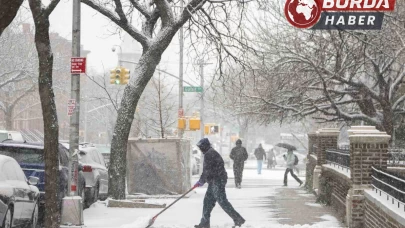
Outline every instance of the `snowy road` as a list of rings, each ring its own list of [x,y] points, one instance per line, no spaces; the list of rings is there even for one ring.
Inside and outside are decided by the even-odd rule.
[[[264,170],[262,175],[258,175],[254,169],[249,169],[244,171],[244,180],[242,183],[242,189],[234,189],[232,170],[228,170],[229,180],[228,178],[227,193],[229,200],[235,208],[247,221],[243,227],[261,228],[268,227],[274,228],[283,227],[342,227],[336,218],[331,215],[331,210],[315,203],[315,199],[313,195],[305,193],[292,178],[289,178],[289,187],[282,187],[283,169],[271,170]],[[99,202],[84,211],[85,227],[90,228],[143,228],[148,219],[161,210],[159,209],[138,209],[116,208],[107,208],[103,203]],[[169,227],[188,228],[192,227],[199,222],[202,211],[202,203],[206,188],[199,188],[187,198],[180,201],[171,208],[158,217],[153,227],[158,228]],[[212,212],[211,223],[211,227],[226,228],[233,226],[232,220],[225,214],[221,208],[217,205]],[[170,203],[174,199],[159,199],[151,202]],[[304,179],[303,174],[299,177]]]

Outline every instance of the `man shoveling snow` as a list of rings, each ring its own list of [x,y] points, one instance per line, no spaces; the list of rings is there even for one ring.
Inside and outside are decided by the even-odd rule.
[[[228,179],[226,171],[224,167],[224,162],[222,158],[218,152],[212,148],[208,138],[204,138],[199,141],[197,145],[200,149],[204,156],[203,172],[198,182],[193,187],[202,187],[207,181],[208,186],[203,203],[203,212],[201,220],[199,225],[195,225],[195,228],[210,228],[210,219],[211,213],[217,201],[221,207],[233,220],[235,224],[234,227],[239,226],[245,223],[245,219],[235,210],[228,200],[226,194],[225,187]]]

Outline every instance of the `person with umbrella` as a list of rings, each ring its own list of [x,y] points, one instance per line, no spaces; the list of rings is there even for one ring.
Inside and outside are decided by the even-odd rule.
[[[246,147],[242,147],[242,142],[239,138],[236,142],[236,147],[235,147],[231,150],[230,157],[234,162],[233,167],[234,174],[235,180],[235,184],[236,188],[241,188],[242,177],[243,175],[244,163],[248,158],[248,154],[245,148]]]
[[[300,186],[304,183],[294,174],[294,167],[296,164],[298,160],[298,159],[294,153],[292,152],[297,149],[296,148],[296,147],[289,144],[284,143],[280,143],[276,145],[276,146],[284,148],[288,150],[287,155],[283,155],[284,159],[286,162],[286,170],[284,176],[284,186],[287,186],[287,182],[288,174],[289,172],[293,178],[299,183],[299,187]]]
[[[208,181],[208,187],[204,198],[203,205],[203,211],[201,220],[199,224],[194,226],[196,228],[210,228],[210,219],[211,213],[217,201],[221,207],[233,220],[235,224],[234,227],[239,226],[245,223],[245,219],[236,211],[228,200],[226,194],[225,187],[228,179],[226,169],[225,171],[224,162],[220,154],[216,150],[212,148],[210,143],[207,138],[202,138],[197,144],[204,156],[203,172],[199,180],[194,186],[195,188],[203,186]]]
[[[257,170],[258,174],[262,174],[261,173],[262,168],[263,160],[266,160],[266,154],[262,146],[262,144],[259,144],[259,147],[255,149],[255,150],[254,154],[257,160]]]

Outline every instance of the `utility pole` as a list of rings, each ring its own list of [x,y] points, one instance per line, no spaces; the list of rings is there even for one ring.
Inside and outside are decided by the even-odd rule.
[[[179,115],[181,112],[184,116],[183,101],[183,60],[184,40],[183,27],[182,25],[179,31],[180,52],[179,61]],[[183,138],[184,132],[184,130],[183,129],[179,129],[179,138]],[[180,0],[180,8],[182,9],[184,8],[184,4],[183,0]],[[180,114],[179,117],[181,117]]]
[[[201,61],[199,62],[200,84],[202,91],[200,101],[200,139],[204,138],[204,107],[204,92],[205,94],[204,85],[204,63],[205,62]]]
[[[200,85],[202,89],[202,91],[200,99],[200,139],[204,138],[204,107],[204,96],[205,92],[204,85],[204,66],[209,64],[211,63],[206,63],[202,60],[201,59],[198,63],[199,67],[200,81]],[[204,155],[202,154],[201,160],[201,164],[204,164]],[[200,169],[200,174],[202,174],[202,169]]]
[[[77,195],[78,162],[76,154],[74,155],[75,151],[78,151],[79,143],[79,131],[80,109],[80,74],[72,74],[71,81],[71,99],[75,100],[75,108],[73,114],[70,119],[70,125],[69,148],[69,152],[70,156],[69,163],[70,173],[69,171],[68,188],[68,196]],[[80,0],[73,0],[73,13],[72,36],[72,57],[80,57],[80,21],[81,13],[80,4]]]
[[[208,65],[212,63],[207,63],[202,60],[201,59],[198,63],[199,67],[200,81],[200,86],[202,89],[202,91],[200,101],[200,138],[204,138],[204,99],[204,95],[206,91],[205,92],[204,85],[204,69],[205,65]]]

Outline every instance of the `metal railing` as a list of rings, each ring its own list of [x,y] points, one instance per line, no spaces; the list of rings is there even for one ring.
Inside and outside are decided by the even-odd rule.
[[[333,149],[327,149],[326,152],[326,162],[336,167],[336,166],[343,169],[350,170],[350,151],[348,148],[344,147],[345,148]]]
[[[380,192],[380,197],[382,192],[386,194],[387,194],[387,200],[390,200],[388,196],[391,196],[391,200],[394,205],[396,202],[399,209],[402,204],[404,207],[404,212],[405,210],[405,180],[398,176],[394,174],[383,171],[374,167],[372,167],[372,185],[376,193]],[[396,200],[397,202],[394,201]]]
[[[389,167],[405,167],[405,150],[400,148],[392,148],[388,149],[388,160],[387,162]]]

